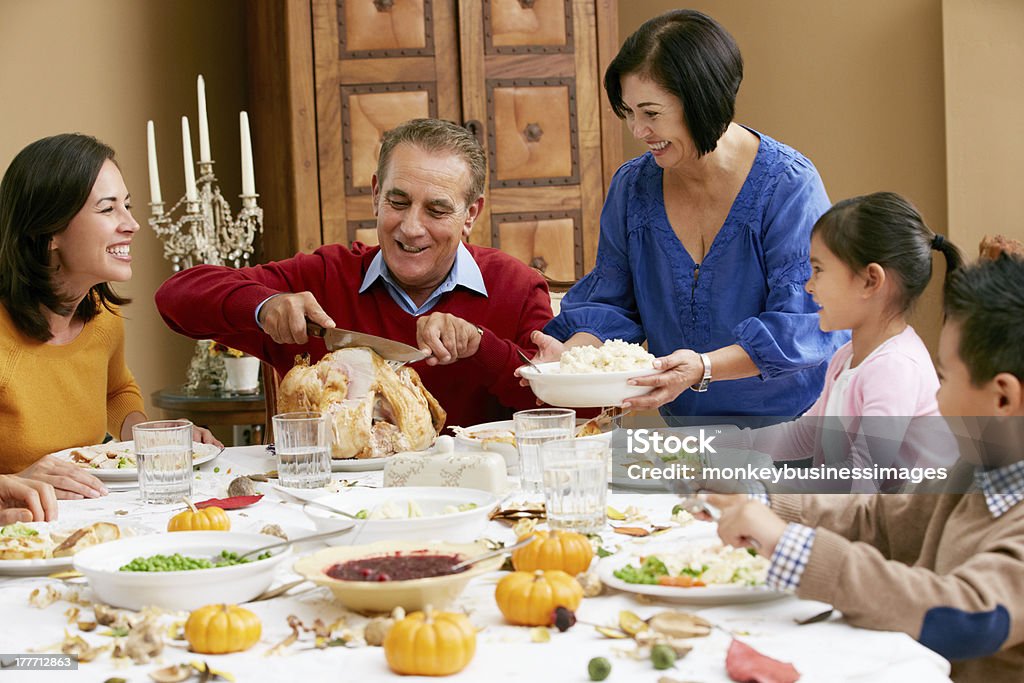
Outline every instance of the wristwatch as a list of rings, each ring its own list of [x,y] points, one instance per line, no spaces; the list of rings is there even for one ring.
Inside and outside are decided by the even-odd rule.
[[[704,368],[703,376],[699,383],[695,384],[690,387],[694,391],[703,393],[707,391],[712,378],[711,360],[707,353],[701,353],[699,355],[702,361]]]

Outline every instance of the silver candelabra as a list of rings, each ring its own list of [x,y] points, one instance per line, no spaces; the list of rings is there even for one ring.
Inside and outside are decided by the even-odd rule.
[[[164,256],[170,261],[175,272],[200,264],[240,267],[248,265],[254,250],[255,235],[263,233],[263,211],[257,204],[258,194],[241,194],[242,207],[237,216],[232,215],[231,206],[221,193],[211,161],[198,161],[197,198],[193,200],[184,195],[165,213],[163,202],[150,202],[151,214],[148,220],[149,225],[164,242]]]

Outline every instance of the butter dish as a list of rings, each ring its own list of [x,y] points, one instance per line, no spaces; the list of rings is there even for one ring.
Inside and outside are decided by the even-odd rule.
[[[475,450],[454,450],[454,442],[451,437],[440,436],[431,450],[399,453],[387,458],[382,478],[385,487],[434,486],[471,488],[497,493],[505,492],[509,485],[504,458],[498,453]]]

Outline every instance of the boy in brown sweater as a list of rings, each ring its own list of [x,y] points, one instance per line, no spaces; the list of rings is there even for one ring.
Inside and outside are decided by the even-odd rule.
[[[711,502],[723,508],[718,532],[723,542],[738,546],[760,542],[760,553],[771,558],[768,586],[835,605],[855,627],[904,631],[951,661],[955,681],[1024,681],[1024,280],[1024,258],[1004,254],[954,272],[945,289],[945,321],[939,344],[939,407],[959,441],[962,459],[945,480],[911,495],[771,495],[769,508],[757,501],[735,496],[711,496]]]

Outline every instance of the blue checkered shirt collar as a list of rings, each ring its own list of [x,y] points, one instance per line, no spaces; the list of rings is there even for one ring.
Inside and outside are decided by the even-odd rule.
[[[392,299],[404,310],[411,315],[421,315],[431,310],[438,302],[442,295],[460,286],[482,294],[485,298],[488,294],[480,268],[464,243],[460,241],[453,266],[446,279],[435,289],[421,306],[416,305],[393,277],[384,261],[382,251],[378,251],[368,267],[358,293],[363,293],[378,280],[382,281]]]
[[[1010,465],[999,468],[987,470],[979,467],[975,470],[974,477],[975,485],[985,496],[987,506],[994,518],[998,518],[1007,512],[1016,505],[1024,500],[1024,459]]]

